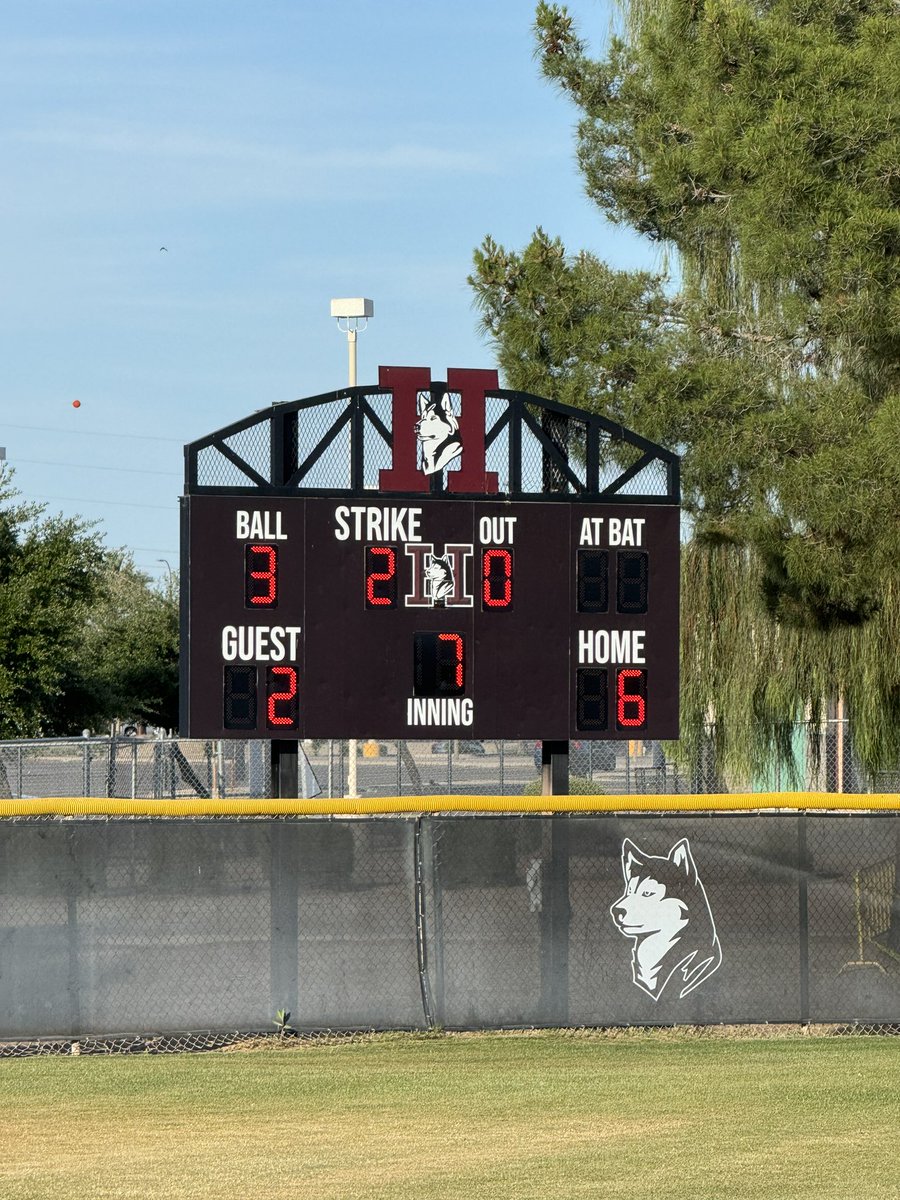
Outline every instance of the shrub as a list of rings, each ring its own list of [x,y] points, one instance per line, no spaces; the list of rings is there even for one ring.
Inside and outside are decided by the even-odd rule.
[[[570,775],[567,795],[603,795],[603,791],[597,785],[596,781],[586,777]],[[540,795],[542,784],[540,778],[528,784],[523,791],[523,795],[532,796]]]

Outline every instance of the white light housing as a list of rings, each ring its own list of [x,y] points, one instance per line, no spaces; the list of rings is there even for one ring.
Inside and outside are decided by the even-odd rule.
[[[361,298],[340,298],[331,300],[331,316],[338,319],[345,318],[356,319],[371,318],[374,314],[374,305],[371,299],[359,297]]]

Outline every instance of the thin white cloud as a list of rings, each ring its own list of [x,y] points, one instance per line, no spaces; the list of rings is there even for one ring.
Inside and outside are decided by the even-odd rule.
[[[111,123],[96,119],[75,120],[63,117],[9,131],[0,141],[27,146],[46,146],[81,154],[94,153],[145,159],[203,161],[222,164],[235,163],[254,169],[267,168],[282,171],[395,171],[491,174],[499,170],[495,159],[487,154],[432,145],[400,142],[383,146],[349,147],[331,146],[317,150],[297,150],[284,146],[224,138],[186,131],[158,131],[135,124]]]

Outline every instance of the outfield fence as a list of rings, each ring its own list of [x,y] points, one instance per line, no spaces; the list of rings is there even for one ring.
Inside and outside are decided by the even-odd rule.
[[[270,743],[261,741],[204,741],[174,738],[116,736],[0,741],[0,799],[56,796],[165,799],[191,798],[266,797],[271,796]],[[900,791],[900,773],[868,778],[854,759],[851,728],[846,720],[830,720],[818,725],[797,724],[794,739],[794,770],[776,765],[750,779],[727,778],[717,769],[710,739],[707,749],[690,769],[671,760],[660,743],[641,740],[571,743],[570,774],[601,794],[620,795],[771,792],[805,789],[847,793]],[[303,742],[299,791],[302,796],[346,797],[350,789],[350,746],[356,746],[356,791],[366,797],[469,794],[519,796],[539,778],[540,752],[536,743],[519,741],[329,741]]]
[[[736,797],[647,797],[642,812],[626,797],[578,798],[583,812],[557,812],[576,798],[535,798],[545,812],[450,812],[450,805],[499,805],[497,798],[454,798],[393,815],[297,816],[236,815],[173,817],[152,802],[112,815],[59,815],[62,804],[30,802],[0,821],[0,1040],[122,1037],[133,1047],[180,1030],[207,1030],[216,1045],[227,1031],[273,1030],[279,1020],[297,1030],[839,1022],[853,1027],[900,1026],[900,818],[889,795],[844,797],[855,811],[791,810],[701,811]]]

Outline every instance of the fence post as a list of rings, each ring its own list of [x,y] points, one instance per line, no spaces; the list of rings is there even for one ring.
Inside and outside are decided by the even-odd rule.
[[[299,949],[298,882],[297,873],[299,828],[293,821],[273,820],[270,825],[270,1020],[275,1021],[279,1009],[293,1013],[295,1021],[301,1019],[298,1008]]]
[[[541,1003],[542,1017],[548,1024],[566,1026],[569,1018],[569,945],[571,912],[569,900],[570,854],[570,817],[558,814],[545,819],[550,828],[545,839],[544,862],[548,868],[544,873],[541,914]]]
[[[446,1009],[445,998],[444,943],[442,892],[437,832],[441,826],[441,819],[433,816],[420,818],[423,822],[422,830],[424,842],[424,851],[422,855],[423,883],[431,883],[431,901],[430,922],[423,926],[423,934],[426,939],[428,976],[431,982],[431,1002],[432,1024],[440,1027],[444,1025]],[[430,945],[428,941],[429,928],[431,934]]]
[[[900,950],[900,818],[895,814],[892,820],[894,832],[894,881],[891,899],[891,907],[887,937],[887,945],[896,953]]]
[[[809,922],[808,899],[808,877],[810,868],[807,833],[807,814],[801,810],[798,814],[798,830],[797,834],[798,846],[798,892],[800,995],[799,993],[800,1013],[800,1023],[805,1025],[809,1023]]]
[[[116,787],[116,774],[117,770],[116,757],[116,750],[117,746],[115,734],[111,734],[109,739],[108,748],[107,774],[106,783],[106,792],[107,798],[113,797]]]
[[[429,990],[428,977],[424,867],[422,844],[422,828],[424,817],[421,815],[415,818],[413,835],[417,960],[421,998],[426,1027],[431,1030],[435,1025],[435,1015]]]
[[[80,943],[78,916],[78,881],[80,876],[78,859],[79,841],[77,828],[72,825],[66,832],[65,842],[67,862],[66,867],[66,938],[67,960],[67,1019],[70,1034],[76,1035],[80,1033],[81,1017],[81,976]]]

